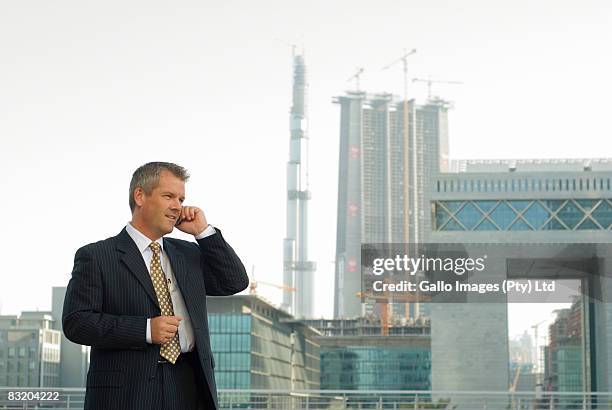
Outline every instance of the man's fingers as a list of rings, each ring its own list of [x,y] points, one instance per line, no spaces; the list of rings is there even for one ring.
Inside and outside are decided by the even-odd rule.
[[[195,220],[196,218],[197,213],[202,211],[199,208],[191,206],[183,206],[181,210],[181,218],[186,221],[189,222]]]
[[[162,331],[166,333],[171,333],[173,334],[177,332],[179,327],[171,324],[166,324],[163,328],[162,326]]]
[[[191,220],[190,215],[190,211],[191,207],[187,206],[183,206],[181,212],[181,216],[184,221],[189,221]]]
[[[170,339],[174,337],[176,333],[177,332],[169,331],[162,331],[161,336],[164,339]]]
[[[166,323],[178,326],[180,322],[182,319],[182,317],[176,316],[167,316],[165,320]]]
[[[179,323],[182,319],[182,317],[178,316],[160,316],[160,323],[162,324],[166,324],[170,323],[171,324],[178,325]]]
[[[179,325],[179,321],[171,321],[173,322],[167,321],[169,322],[166,322],[162,325],[164,329],[169,329],[175,331],[178,329]]]

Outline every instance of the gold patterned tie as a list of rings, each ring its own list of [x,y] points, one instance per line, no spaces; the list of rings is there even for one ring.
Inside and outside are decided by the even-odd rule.
[[[153,284],[158,300],[162,316],[174,316],[173,306],[166,278],[161,266],[160,257],[161,245],[155,241],[150,244],[153,254],[150,272]],[[160,355],[174,365],[181,352],[178,331],[171,340],[160,347]]]

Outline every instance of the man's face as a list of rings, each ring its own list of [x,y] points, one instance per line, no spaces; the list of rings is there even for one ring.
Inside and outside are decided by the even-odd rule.
[[[185,197],[185,182],[168,171],[162,169],[158,184],[149,195],[143,192],[136,192],[136,201],[141,206],[140,211],[143,223],[150,232],[159,237],[171,233],[181,213],[182,203]]]

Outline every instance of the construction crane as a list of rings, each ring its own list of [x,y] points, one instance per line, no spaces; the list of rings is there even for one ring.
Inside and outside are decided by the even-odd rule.
[[[538,348],[538,330],[539,326],[547,322],[547,320],[543,320],[531,326],[532,329],[534,329],[535,345],[536,361],[535,368],[537,369],[536,376],[536,384],[541,383],[542,383],[541,377],[541,373],[543,369],[540,368],[540,360],[541,360]]]
[[[459,81],[437,80],[432,80],[431,78],[425,79],[418,78],[414,78],[413,77],[412,82],[420,82],[427,83],[428,91],[428,100],[431,100],[432,96],[432,85],[433,83],[440,84],[449,84],[460,85],[464,83]]]
[[[403,63],[404,85],[404,93],[403,97],[406,102],[407,98],[408,78],[408,63],[407,61],[408,57],[416,53],[417,49],[413,49],[408,52],[404,48],[404,54],[400,57],[381,69],[384,70],[388,69],[401,61]]]
[[[511,392],[515,392],[517,387],[521,371],[522,362],[517,362],[517,366],[513,380],[512,385],[511,383],[510,390]]]
[[[263,281],[256,281],[252,280],[254,281],[250,281],[249,289],[249,293],[252,295],[256,295],[257,294],[256,290],[259,284],[260,285],[265,285],[277,288],[282,290],[286,292],[295,292],[297,288],[282,284],[277,284],[269,282]]]
[[[255,280],[255,265],[253,265],[251,275],[249,286],[249,294],[253,295],[257,295],[257,290],[258,285],[264,285],[274,287],[281,290],[285,292],[295,292],[297,288],[284,284],[276,284],[271,282],[261,281]]]
[[[356,83],[356,91],[359,92],[360,90],[360,77],[363,72],[364,72],[364,68],[362,67],[358,67],[356,73],[351,76],[351,77],[347,79],[347,82],[349,82],[354,79],[355,79]]]
[[[388,69],[401,61],[403,64],[403,137],[404,164],[410,164],[409,152],[412,151],[413,155],[412,162],[413,163],[412,176],[413,180],[412,185],[416,187],[417,176],[416,173],[416,138],[413,138],[413,142],[412,147],[409,147],[408,118],[408,57],[416,53],[417,49],[413,49],[407,52],[405,48],[403,55],[394,61],[382,68],[382,70]],[[404,242],[407,243],[410,241],[409,234],[409,225],[411,210],[414,221],[415,238],[418,238],[418,226],[415,221],[418,217],[418,209],[410,210],[408,206],[409,190],[410,184],[408,166],[404,167],[403,181],[404,201],[403,217],[404,223]]]
[[[402,97],[402,129],[403,163],[406,164],[402,177],[404,200],[404,204],[402,212],[403,220],[403,243],[410,243],[410,222],[411,216],[415,218],[414,229],[414,237],[418,239],[418,224],[416,224],[416,218],[419,212],[416,206],[417,202],[414,201],[415,208],[410,210],[410,186],[417,187],[417,152],[416,137],[412,139],[411,145],[408,130],[408,57],[416,53],[416,48],[414,48],[408,52],[405,48],[403,53],[400,57],[383,67],[381,70],[387,70],[400,62],[402,63],[404,86],[404,94]],[[389,335],[389,328],[388,307],[387,302],[381,302],[381,318],[382,332],[383,336]],[[392,215],[391,202],[389,202],[387,212]],[[411,174],[409,165],[412,161],[412,175]],[[409,157],[412,152],[412,159]],[[409,181],[412,177],[412,183]]]
[[[516,403],[516,391],[521,373],[522,361],[519,360],[517,363],[517,367],[515,373],[512,384],[509,386],[509,390],[511,393],[511,408],[517,408]]]

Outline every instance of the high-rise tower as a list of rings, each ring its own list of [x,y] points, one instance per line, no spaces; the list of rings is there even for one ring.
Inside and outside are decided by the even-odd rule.
[[[448,167],[447,103],[441,100],[430,100],[426,105],[418,105],[412,100],[405,103],[396,101],[391,94],[367,94],[363,92],[351,92],[334,100],[341,108],[336,256],[334,317],[351,318],[371,313],[371,305],[362,305],[358,294],[361,290],[361,243],[423,243],[430,214],[426,187],[434,176]],[[419,315],[414,306],[405,314],[413,316]]]
[[[284,241],[284,285],[296,288],[295,292],[284,292],[282,308],[299,318],[312,316],[315,263],[308,260],[308,202],[311,196],[308,187],[308,144],[306,94],[307,90],[306,69],[303,55],[296,55],[294,50],[293,63],[293,100],[290,115],[290,143],[289,160],[287,164],[287,210],[286,237]]]

